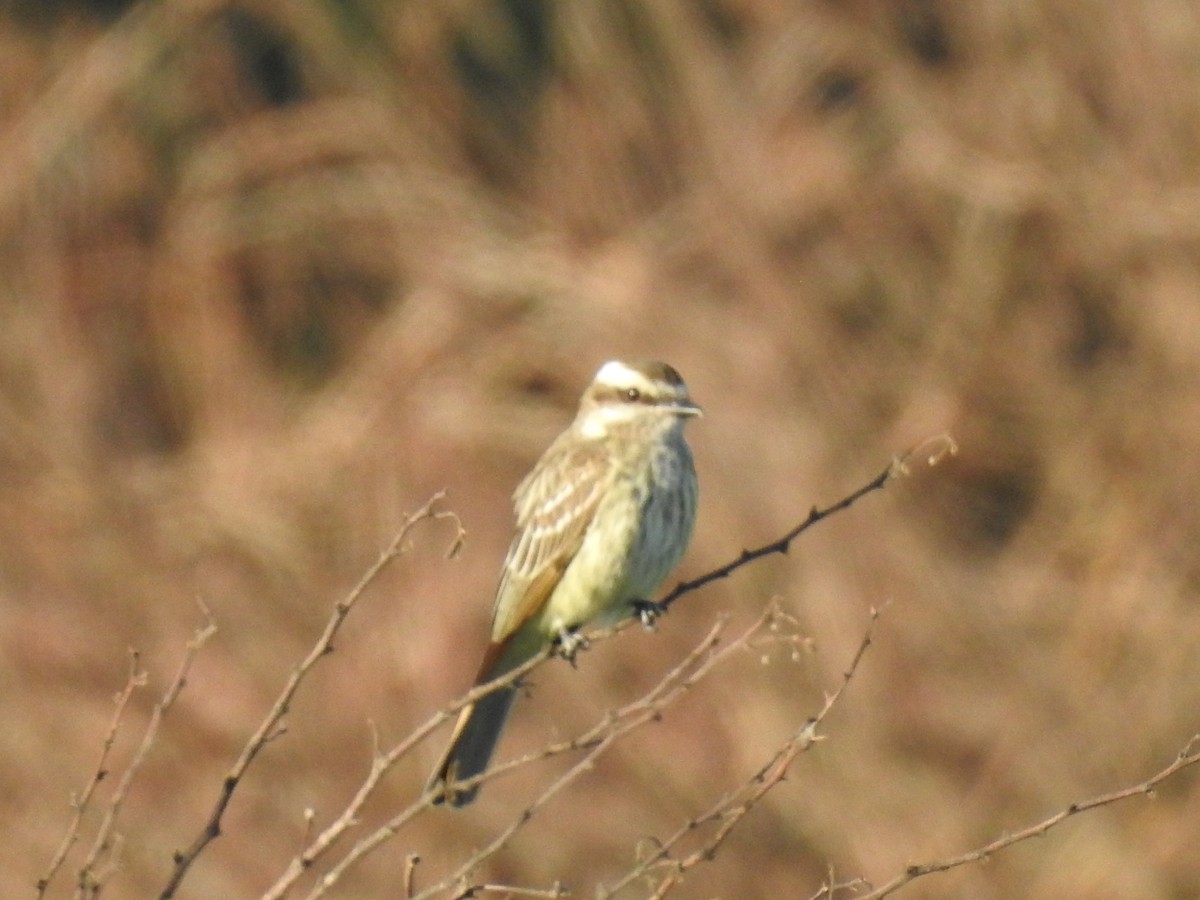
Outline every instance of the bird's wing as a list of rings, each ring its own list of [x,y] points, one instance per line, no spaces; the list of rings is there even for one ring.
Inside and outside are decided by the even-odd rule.
[[[555,442],[513,494],[517,518],[517,530],[507,556],[495,602],[492,639],[496,643],[503,642],[543,607],[578,550],[593,519],[607,483],[610,471],[608,456],[599,442],[575,439]]]

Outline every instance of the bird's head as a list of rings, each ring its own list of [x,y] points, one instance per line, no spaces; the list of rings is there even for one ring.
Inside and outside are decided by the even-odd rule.
[[[687,386],[677,371],[669,365],[658,361],[613,361],[605,362],[582,397],[577,422],[583,434],[589,437],[603,437],[611,427],[634,422],[657,423],[669,427],[684,419],[701,415],[701,409],[690,398]]]

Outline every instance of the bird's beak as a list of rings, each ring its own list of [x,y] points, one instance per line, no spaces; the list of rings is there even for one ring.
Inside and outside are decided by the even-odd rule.
[[[697,405],[689,400],[678,401],[674,409],[675,414],[681,417],[700,417],[703,415],[701,407]]]

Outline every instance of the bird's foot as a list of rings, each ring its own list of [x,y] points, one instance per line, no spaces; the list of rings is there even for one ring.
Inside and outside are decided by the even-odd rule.
[[[581,634],[577,628],[569,628],[563,627],[559,631],[556,641],[555,650],[557,655],[564,659],[574,667],[576,654],[581,650],[586,650],[590,645],[588,639]]]
[[[668,608],[663,604],[657,601],[642,599],[635,599],[631,604],[634,613],[647,631],[653,631],[658,618],[667,612]]]

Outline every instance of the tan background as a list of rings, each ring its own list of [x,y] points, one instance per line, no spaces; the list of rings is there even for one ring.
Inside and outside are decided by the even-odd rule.
[[[697,536],[680,574],[697,575],[859,486],[903,449],[948,430],[963,448],[955,460],[892,486],[810,533],[792,549],[680,603],[654,637],[632,632],[587,654],[577,671],[551,664],[516,713],[502,756],[581,729],[655,678],[725,610],[743,625],[776,596],[812,643],[794,662],[780,645],[727,667],[629,740],[533,821],[479,878],[543,887],[560,878],[581,898],[630,867],[643,837],[662,836],[752,773],[835,685],[875,606],[889,603],[867,659],[816,748],[675,895],[732,898],[810,896],[829,874],[883,881],[911,863],[967,850],[1092,795],[1139,781],[1167,763],[1200,725],[1200,185],[1200,13],[1190,2],[773,2],[769,0],[509,2],[167,0],[146,6],[12,0],[0,15],[0,705],[0,881],[9,897],[32,893],[97,755],[133,646],[151,675],[112,751],[119,772],[207,602],[219,622],[122,813],[123,849],[106,897],[153,896],[204,820],[225,770],[329,612],[410,511],[443,486],[470,533],[459,561],[440,558],[450,533],[430,530],[364,601],[229,808],[224,832],[190,874],[183,897],[253,896],[273,881],[302,840],[304,808],[333,816],[366,771],[370,719],[392,741],[466,685],[484,639],[491,591],[510,528],[508,492],[570,415],[579,391],[606,357],[655,355],[680,368],[707,414],[691,431],[703,492]],[[1200,786],[1186,771],[1156,794],[1078,817],[1044,838],[907,888],[906,897],[1180,899],[1200,895]],[[558,766],[496,782],[468,812],[428,815],[358,870],[339,897],[394,897],[404,854],[420,851],[425,882],[494,833]],[[371,822],[413,797],[439,748],[436,740],[391,775]],[[71,894],[70,866],[51,896]]]

